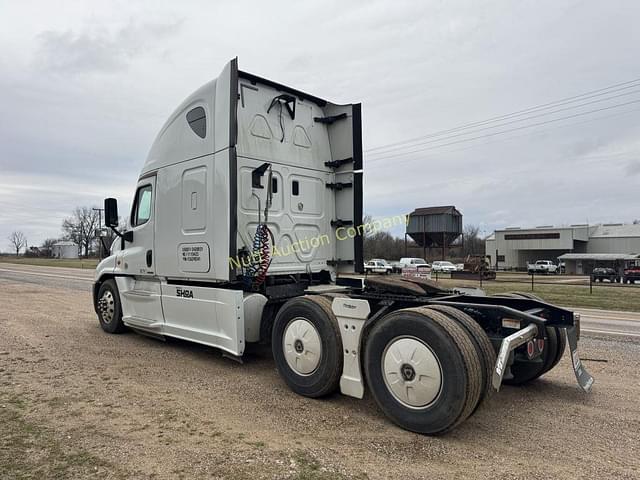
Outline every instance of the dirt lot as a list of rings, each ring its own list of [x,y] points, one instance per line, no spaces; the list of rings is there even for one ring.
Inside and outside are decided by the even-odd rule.
[[[135,334],[106,335],[99,327],[87,292],[0,280],[0,478],[286,478],[309,479],[358,478],[506,478],[640,478],[640,344],[603,338],[582,338],[582,357],[596,380],[593,394],[584,396],[576,386],[566,355],[558,368],[529,388],[505,388],[458,429],[443,437],[429,438],[399,430],[385,419],[368,396],[362,401],[337,395],[324,400],[305,399],[290,392],[278,376],[268,351],[259,350],[248,356],[244,366],[225,359],[214,349],[176,341],[165,343]]]

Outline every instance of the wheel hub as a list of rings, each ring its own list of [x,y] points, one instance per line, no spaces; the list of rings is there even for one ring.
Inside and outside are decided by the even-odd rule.
[[[404,381],[410,381],[414,380],[415,376],[415,369],[409,364],[403,364],[401,368],[401,374]]]
[[[111,291],[107,290],[103,294],[98,303],[98,308],[100,312],[102,320],[105,324],[109,324],[113,320],[115,311],[115,300],[113,295]]]
[[[429,346],[423,341],[415,337],[397,337],[389,342],[382,356],[382,369],[385,385],[397,401],[410,408],[426,408],[438,398],[442,385],[442,370],[438,359]]]
[[[283,337],[283,350],[286,361],[290,368],[296,373],[304,376],[312,374],[318,367],[321,357],[321,343],[320,336],[314,325],[308,320],[302,317],[295,318],[286,326]]]

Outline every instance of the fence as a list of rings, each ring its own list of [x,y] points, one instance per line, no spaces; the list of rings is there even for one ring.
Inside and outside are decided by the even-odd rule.
[[[432,279],[436,281],[444,281],[458,282],[462,284],[475,283],[480,288],[493,285],[498,286],[501,284],[519,284],[526,285],[531,291],[535,291],[537,286],[542,286],[546,285],[560,287],[567,286],[588,288],[589,294],[593,294],[594,288],[607,288],[628,289],[629,293],[636,293],[640,294],[640,282],[628,284],[624,284],[620,278],[618,282],[603,281],[595,282],[593,276],[588,276],[541,274],[531,274],[511,272],[497,272],[496,279],[487,279],[478,274],[476,279],[469,275],[462,279],[452,279],[450,273],[432,272]]]

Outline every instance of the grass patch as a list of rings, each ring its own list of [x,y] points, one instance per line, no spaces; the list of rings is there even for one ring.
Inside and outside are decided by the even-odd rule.
[[[598,309],[640,312],[640,288],[632,286],[610,286],[594,285],[592,294],[588,285],[570,285],[558,283],[552,284],[535,284],[532,292],[531,283],[500,281],[484,281],[481,288],[489,294],[496,294],[517,291],[534,293],[548,302],[562,306],[591,308]],[[447,288],[458,286],[479,287],[479,281],[464,281],[443,279],[437,282]]]
[[[17,257],[13,256],[0,256],[0,263],[20,264],[24,265],[47,266],[70,268],[91,269],[95,269],[100,260],[96,259],[66,259],[44,258]]]
[[[50,478],[62,479],[71,478],[85,478],[90,475],[99,477],[108,474],[119,473],[114,466],[100,459],[87,451],[64,445],[58,435],[46,427],[35,424],[26,417],[27,402],[20,396],[5,393],[0,396],[0,425],[2,425],[2,435],[0,435],[0,462],[2,478],[23,479]]]

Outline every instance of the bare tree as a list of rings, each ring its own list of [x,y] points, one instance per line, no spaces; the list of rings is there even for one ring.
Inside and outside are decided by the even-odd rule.
[[[66,240],[70,240],[78,244],[83,251],[85,257],[89,255],[92,245],[96,238],[95,231],[99,226],[99,217],[98,212],[89,207],[76,207],[71,217],[66,218],[63,222],[62,229]]]
[[[464,228],[464,243],[460,253],[465,257],[468,255],[484,255],[485,251],[485,240],[480,235],[480,227],[475,225],[466,225]]]
[[[10,243],[16,252],[16,256],[18,256],[22,248],[26,248],[27,244],[26,238],[23,232],[19,231],[14,231],[9,235],[8,239]]]

